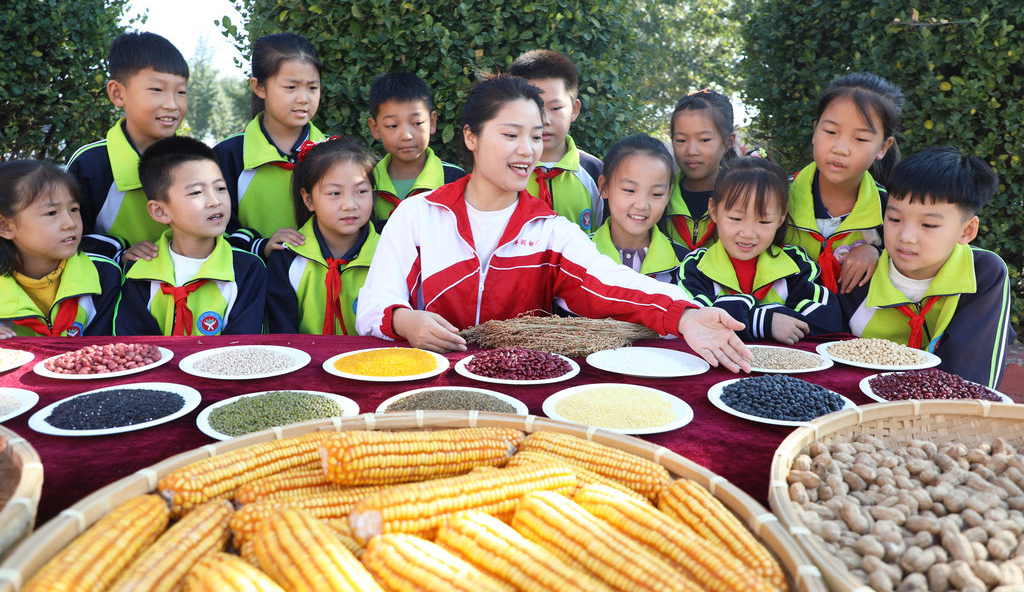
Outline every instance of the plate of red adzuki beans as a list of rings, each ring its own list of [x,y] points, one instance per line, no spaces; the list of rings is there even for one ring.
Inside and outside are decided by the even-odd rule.
[[[569,358],[547,352],[518,347],[487,350],[456,362],[455,369],[460,375],[479,381],[502,384],[546,384],[567,380],[577,375],[580,370],[579,365]]]
[[[935,368],[921,370],[878,374],[865,377],[860,383],[860,390],[870,398],[881,402],[934,399],[955,400],[975,399],[1009,403],[1015,402],[1002,393]]]
[[[131,343],[116,343],[103,345],[90,345],[80,349],[50,357],[36,364],[32,370],[37,374],[50,378],[79,380],[88,379],[113,378],[142,372],[166,363],[173,358],[173,352],[168,349],[149,344]]]

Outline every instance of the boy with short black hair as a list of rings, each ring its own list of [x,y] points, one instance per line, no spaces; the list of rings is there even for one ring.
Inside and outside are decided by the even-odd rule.
[[[153,243],[167,227],[150,218],[146,206],[147,200],[138,177],[139,155],[156,141],[174,135],[187,113],[188,65],[179,51],[165,38],[149,32],[128,32],[120,35],[112,42],[108,59],[110,78],[106,85],[108,98],[126,113],[107,133],[106,138],[79,148],[72,156],[67,169],[80,183],[82,190],[81,210],[84,228],[83,249],[114,256],[131,246],[124,256],[126,260],[155,255]]]
[[[597,183],[602,171],[602,164],[599,159],[577,148],[569,133],[571,124],[579,117],[581,105],[578,95],[579,73],[572,61],[564,55],[552,50],[541,49],[523,53],[509,65],[509,74],[526,78],[530,84],[540,89],[544,100],[545,122],[543,133],[544,145],[540,163],[531,175],[527,190],[533,195],[547,202],[555,212],[571,220],[588,233],[600,226],[603,220],[604,206]]]
[[[415,74],[407,72],[393,72],[377,76],[372,82],[369,97],[371,117],[366,120],[374,139],[381,141],[387,154],[374,168],[374,186],[376,193],[372,220],[381,224],[387,221],[393,211],[406,197],[431,190],[463,177],[466,173],[461,167],[440,160],[429,146],[430,137],[436,131],[437,115],[433,107],[430,90],[424,81]]]
[[[200,141],[186,137],[170,137],[154,143],[142,156],[139,163],[139,175],[142,186],[148,196],[147,211],[153,219],[170,227],[157,240],[157,255],[149,260],[140,259],[128,266],[114,320],[114,335],[176,335],[257,334],[263,332],[267,277],[264,265],[256,255],[231,247],[223,236],[230,217],[230,200],[227,186],[212,150]]]
[[[968,245],[978,233],[980,208],[995,194],[999,183],[996,174],[983,160],[950,147],[936,147],[923,150],[898,164],[887,182],[889,197],[883,223],[885,249],[869,284],[840,297],[851,332],[865,338],[884,338],[937,354],[942,361],[939,368],[995,389],[1003,376],[1006,345],[1016,337],[1009,321],[1010,302],[1007,267],[995,253]]]

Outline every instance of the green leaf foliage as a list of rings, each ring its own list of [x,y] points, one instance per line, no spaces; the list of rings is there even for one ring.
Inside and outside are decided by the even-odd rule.
[[[105,85],[107,78],[105,58],[111,43],[125,28],[119,20],[127,0],[8,0],[0,5],[0,70],[0,158],[36,158],[64,162],[78,146],[101,138],[118,115],[106,95]]]
[[[810,141],[817,96],[836,76],[856,70],[877,73],[902,87],[906,98],[899,144],[904,156],[934,145],[952,145],[981,157],[996,169],[1001,181],[999,193],[981,212],[981,229],[974,243],[997,252],[1009,266],[1014,302],[1013,324],[1022,332],[1024,304],[1024,218],[1020,215],[1024,190],[1024,169],[1020,166],[1024,144],[1024,99],[1021,83],[1024,78],[1024,12],[1017,0],[969,0],[953,3],[936,0],[920,0],[912,5],[892,0],[844,0],[840,3],[815,0],[761,0],[756,7],[757,16],[744,27],[745,51],[746,101],[760,112],[753,124],[762,141],[770,143],[790,171],[810,161]]]
[[[235,5],[247,20],[247,39],[236,30],[233,37],[245,56],[252,41],[265,34],[292,31],[306,36],[318,50],[325,72],[316,124],[327,132],[353,136],[372,146],[372,138],[367,127],[369,85],[376,74],[402,70],[417,73],[431,88],[438,117],[438,132],[433,138],[433,147],[446,161],[455,159],[461,109],[469,88],[480,72],[502,71],[522,52],[543,47],[561,51],[574,61],[580,72],[582,111],[571,132],[580,148],[600,156],[613,140],[643,129],[644,98],[638,91],[646,73],[638,24],[643,16],[637,1],[530,0],[525,2],[485,0],[443,2],[370,0],[238,0]]]

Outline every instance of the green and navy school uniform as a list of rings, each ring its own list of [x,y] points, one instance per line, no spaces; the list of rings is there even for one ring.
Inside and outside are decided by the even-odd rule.
[[[666,283],[677,284],[680,278],[680,270],[681,262],[688,252],[685,247],[668,239],[656,226],[652,228],[650,245],[641,265],[640,273]],[[608,256],[618,263],[623,264],[620,252],[611,240],[610,223],[606,220],[591,237],[600,252]]]
[[[758,256],[751,294],[741,292],[736,271],[727,252],[720,242],[691,252],[683,259],[681,284],[696,302],[723,309],[746,326],[738,334],[743,341],[772,339],[772,322],[775,315],[780,314],[803,320],[809,325],[811,335],[838,332],[842,326],[842,314],[838,300],[833,293],[815,282],[819,273],[818,266],[798,247],[786,246],[781,249],[773,245]]]
[[[411,189],[404,197],[398,197],[394,183],[387,172],[393,157],[389,152],[378,162],[373,171],[373,184],[375,192],[375,199],[371,220],[382,226],[402,200],[410,196],[429,191],[456,180],[466,175],[465,171],[457,165],[445,162],[435,155],[432,149],[428,147],[425,152],[426,156],[426,161],[422,170],[413,182]]]
[[[257,254],[261,252],[263,241],[280,228],[297,228],[291,190],[292,169],[299,149],[305,141],[321,142],[326,138],[313,124],[307,124],[295,145],[285,154],[271,140],[262,122],[263,112],[248,123],[245,130],[222,141],[213,148],[228,186],[232,208],[228,231],[230,244]]]
[[[52,330],[62,304],[76,298],[76,310],[73,322],[59,335],[68,337],[110,335],[112,331],[112,321],[121,281],[121,270],[113,260],[102,256],[80,252],[67,260],[61,275],[54,302],[49,311],[41,311],[12,275],[0,276],[0,320],[20,336],[40,335],[35,331],[14,322],[19,320],[32,319],[42,322]]]
[[[115,257],[127,247],[145,240],[154,241],[169,227],[154,220],[147,210],[147,197],[143,191],[138,172],[140,155],[126,132],[124,118],[108,130],[105,139],[81,147],[72,156],[66,170],[79,181],[82,195],[80,202],[84,233],[83,250]]]
[[[711,196],[711,191],[694,192],[686,190],[683,186],[684,176],[681,171],[677,173],[663,218],[665,231],[670,239],[684,245],[691,251],[697,248],[708,245],[715,240],[714,224],[707,209],[708,200]],[[703,212],[697,216],[698,211]]]
[[[871,244],[878,248],[882,247],[882,234],[883,214],[888,197],[884,188],[875,182],[870,173],[865,172],[861,181],[856,202],[850,213],[844,217],[836,230],[829,236],[823,236],[818,225],[818,220],[828,220],[832,218],[823,205],[818,187],[818,174],[815,163],[811,163],[792,178],[788,200],[790,227],[787,237],[787,243],[802,247],[811,258],[817,261],[822,270],[821,284],[836,292],[839,266],[853,247],[866,243]]]
[[[1003,377],[1007,344],[1015,339],[1016,335],[1009,321],[1010,311],[1009,281],[1006,265],[995,253],[968,245],[958,244],[930,284],[921,302],[911,302],[904,293],[893,285],[889,275],[891,262],[887,253],[883,252],[869,284],[839,297],[851,333],[864,338],[884,338],[906,345],[911,335],[910,318],[898,308],[917,316],[926,308],[922,328],[921,347],[941,357],[939,368],[995,389]]]
[[[186,285],[205,280],[207,281],[187,297],[187,305],[193,316],[192,336],[226,334],[263,334],[267,280],[266,269],[261,259],[250,253],[232,247],[224,237],[217,237],[214,249],[197,274]],[[149,261],[139,259],[127,267],[119,301],[114,316],[114,335],[171,335],[175,319],[175,304],[173,296],[162,293],[162,284],[175,285],[175,272],[170,250],[171,231],[167,230],[158,240],[158,256]]]
[[[313,216],[299,231],[306,237],[316,236],[316,241],[307,240],[304,245],[287,245],[284,249],[272,252],[268,262],[268,286],[267,305],[269,332],[277,333],[323,334],[326,316],[327,280],[328,269],[327,260],[331,253]],[[379,237],[372,224],[366,223],[355,245],[341,257],[349,262],[340,268],[341,289],[339,298],[342,322],[335,319],[334,335],[356,335],[355,315],[358,293],[364,283]]]
[[[528,181],[527,190],[530,195],[543,199],[550,195],[550,206],[558,214],[580,226],[585,232],[590,233],[602,224],[605,207],[596,183],[603,171],[603,163],[595,157],[577,148],[571,136],[567,136],[567,153],[547,171],[541,164],[536,168]],[[541,179],[538,175],[542,173],[550,174],[559,171],[553,178]]]

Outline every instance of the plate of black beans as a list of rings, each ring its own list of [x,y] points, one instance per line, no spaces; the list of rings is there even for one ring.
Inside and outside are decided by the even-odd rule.
[[[841,410],[856,407],[851,400],[819,385],[785,375],[774,374],[755,377],[734,379],[718,383],[709,388],[708,397],[713,405],[732,415],[755,422],[787,426],[801,426],[818,417]]]
[[[30,417],[28,424],[32,430],[45,434],[63,436],[93,436],[114,434],[143,429],[171,421],[194,410],[201,401],[201,395],[196,389],[180,384],[156,382],[144,382],[108,387],[84,392],[53,403],[39,410]]]

